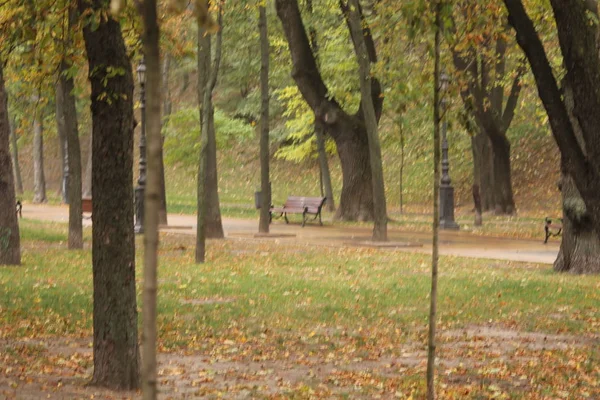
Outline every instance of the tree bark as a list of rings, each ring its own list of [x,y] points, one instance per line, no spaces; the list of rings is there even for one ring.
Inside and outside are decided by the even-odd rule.
[[[15,211],[15,190],[9,145],[10,127],[8,112],[7,97],[5,86],[3,71],[3,63],[0,59],[0,265],[20,265],[21,261],[20,246],[20,237],[18,221]]]
[[[213,65],[210,65],[210,50],[208,53],[209,77],[206,89],[210,92],[205,94],[204,99],[208,101],[207,107],[208,115],[207,158],[206,183],[206,208],[206,237],[219,239],[224,238],[224,233],[221,216],[218,189],[217,153],[216,134],[214,122],[214,107],[212,99],[212,94],[216,84],[220,66],[222,47],[222,30],[219,30],[216,35],[215,46],[215,56]],[[221,5],[219,1],[219,26],[222,26],[221,22],[222,18]]]
[[[374,226],[372,239],[375,241],[387,241],[387,216],[383,170],[382,163],[381,150],[377,127],[378,121],[373,100],[371,91],[372,87],[370,80],[372,79],[370,62],[367,45],[364,39],[360,10],[360,4],[358,0],[351,0],[347,14],[347,19],[350,26],[356,54],[358,59],[360,72],[361,102],[366,128],[368,139],[369,155],[372,177],[374,208]]]
[[[563,213],[563,230],[560,250],[554,265],[554,269],[559,272],[570,272],[575,274],[594,273],[600,273],[600,240],[598,234],[594,231],[591,216],[577,188],[573,179],[566,171],[564,162],[561,162],[561,180],[559,186],[562,195]],[[584,141],[579,122],[573,113],[575,102],[573,91],[565,79],[563,86],[563,99],[579,145],[584,147]]]
[[[345,132],[350,133],[351,138],[339,141],[337,148],[341,166],[343,182],[339,206],[335,216],[336,219],[352,221],[369,221],[374,219],[373,193],[372,184],[372,177],[368,149],[368,145],[364,125],[360,128],[349,121],[343,123],[340,121],[337,125],[339,131],[335,132],[341,136]],[[349,130],[345,131],[344,126]]]
[[[211,38],[198,21],[198,74],[200,78],[198,82],[198,96],[201,126],[200,151],[198,174],[197,207],[198,205],[197,220],[196,247],[196,264],[205,262],[206,240],[210,233],[214,237],[224,237],[219,209],[216,173],[216,139],[214,135],[214,111],[212,103],[212,92],[216,84],[221,54],[222,30],[218,30],[216,44],[215,65],[211,67]],[[222,24],[222,12],[221,5],[219,1],[218,22],[220,27]],[[211,145],[211,130],[213,143]]]
[[[34,133],[33,144],[34,177],[34,194],[33,203],[47,203],[44,169],[43,150],[43,125],[42,121],[43,119],[42,108],[37,104],[33,124]]]
[[[493,163],[493,153],[489,139],[487,135],[479,130],[477,134],[473,136],[471,140],[472,144],[473,161],[474,169],[474,183],[478,185],[481,198],[482,211],[494,210],[495,206]]]
[[[196,240],[195,259],[196,263],[204,263],[206,255],[206,222],[207,218],[206,183],[207,163],[208,123],[207,109],[205,106],[205,97],[206,83],[208,79],[207,72],[210,67],[210,36],[207,34],[198,25],[198,45],[197,49],[198,77],[197,88],[201,128],[197,185],[197,223]]]
[[[514,214],[515,206],[511,178],[510,145],[507,138],[506,133],[512,122],[520,94],[521,88],[521,77],[526,71],[521,63],[517,66],[508,97],[504,100],[504,87],[503,82],[506,78],[506,72],[507,44],[502,35],[498,35],[495,44],[495,51],[492,61],[488,60],[486,54],[471,46],[465,51],[453,50],[453,61],[456,69],[467,77],[467,85],[461,91],[461,96],[465,105],[465,109],[473,118],[482,133],[488,136],[493,162],[493,180],[484,182],[485,176],[481,176],[480,186],[483,197],[483,206],[485,210],[493,208],[497,214]],[[475,151],[484,150],[482,140],[477,140]],[[492,38],[485,38],[487,43],[493,43]],[[493,194],[487,189],[490,184],[493,188]],[[492,206],[488,207],[490,199],[494,202]],[[455,26],[451,26],[450,30],[455,30]],[[487,175],[487,164],[485,171]]]
[[[403,214],[404,210],[404,180],[405,158],[405,136],[402,122],[397,122],[399,132],[400,144],[400,155],[399,178],[399,205],[400,213]]]
[[[508,140],[505,136],[495,136],[491,139],[493,155],[493,172],[494,176],[493,181],[494,187],[495,213],[498,215],[512,215],[515,211],[515,205],[513,196],[511,174],[510,151],[510,144]]]
[[[440,51],[442,24],[441,12],[442,10],[442,2],[436,3],[435,20],[434,65],[433,121],[434,119],[433,142],[434,147],[433,168],[434,172],[433,183],[433,222],[432,245],[432,269],[430,297],[430,308],[428,324],[427,368],[426,372],[427,392],[427,400],[435,400],[435,369],[436,347],[437,307],[439,250],[439,241],[440,211],[439,207],[440,177],[441,144],[440,135],[441,112],[440,89]]]
[[[567,174],[563,174],[561,178],[561,188],[563,204],[563,228],[561,245],[559,253],[554,265],[554,270],[558,272],[568,272],[576,274],[588,274],[592,273],[596,274],[600,273],[600,240],[593,228],[590,216],[572,178]]]
[[[59,192],[61,196],[61,200],[63,204],[69,204],[68,193],[69,166],[68,163],[68,149],[65,119],[64,101],[65,101],[64,93],[61,92],[63,89],[60,82],[63,78],[59,76],[55,86],[55,115],[57,126],[57,133],[59,152],[61,167],[61,182]],[[60,73],[64,72],[63,71],[61,66]]]
[[[315,117],[314,125],[314,129],[321,176],[320,175],[321,185],[321,194],[326,197],[326,201],[325,205],[327,210],[334,213],[336,209],[333,194],[330,171],[328,163],[328,159],[325,145],[324,128],[323,124]],[[319,49],[317,37],[317,32],[313,25],[309,30],[309,38],[311,47],[317,64],[319,64]],[[313,15],[313,4],[312,0],[306,0],[308,14]]]
[[[68,171],[68,178],[65,183],[67,184],[67,204],[69,204],[69,228],[68,245],[69,249],[83,249],[82,209],[81,200],[82,199],[81,156],[78,129],[76,102],[73,92],[74,88],[74,83],[73,78],[66,75],[69,66],[64,58],[61,63],[61,70],[56,92],[57,96],[57,103],[62,103],[61,108],[57,107],[57,113],[62,111],[62,115],[57,115],[57,119],[62,120],[66,143],[66,147],[67,153],[65,158],[69,161],[65,171]]]
[[[172,102],[170,94],[169,81],[169,77],[171,62],[171,58],[169,54],[165,54],[163,63],[162,78],[163,109],[163,111],[161,122],[161,133],[163,128],[167,123],[172,110]],[[166,186],[164,160],[164,153],[163,148],[164,140],[164,136],[161,135],[160,152],[160,172],[159,176],[160,180],[160,192],[159,221],[159,225],[168,225],[166,191]]]
[[[260,81],[261,89],[261,106],[260,129],[260,154],[261,176],[261,188],[262,198],[259,223],[259,232],[264,233],[269,233],[270,216],[271,196],[269,165],[269,96],[269,43],[266,10],[265,6],[259,6],[259,31],[260,37],[261,59]]]
[[[159,31],[156,0],[147,0],[139,5],[144,24],[143,44],[145,60],[147,68],[147,162],[147,179],[145,191],[144,208],[144,248],[143,327],[142,387],[144,400],[157,400],[157,357],[156,353],[157,339],[157,281],[159,234],[158,229],[161,206],[161,184],[164,180],[163,170],[161,169],[162,159],[161,114],[161,84],[159,37]]]
[[[23,194],[23,186],[21,173],[19,159],[18,144],[15,130],[15,126],[16,122],[14,120],[10,125],[10,132],[11,152],[13,171],[15,182],[15,186],[16,194],[21,195]]]
[[[320,166],[320,171],[322,176],[322,180],[324,188],[324,192],[326,199],[326,207],[328,211],[333,212],[336,210],[332,187],[330,169],[329,171],[328,160],[325,145],[325,141],[322,124],[316,122],[314,125],[317,145],[317,149]]]
[[[92,172],[93,138],[93,132],[90,132],[90,135],[88,145],[88,150],[86,166],[82,186],[82,197],[91,198],[92,196]]]
[[[372,182],[366,126],[362,106],[354,116],[346,113],[335,99],[331,97],[318,69],[299,10],[297,0],[275,0],[277,13],[283,27],[290,50],[293,65],[292,76],[304,98],[315,114],[315,119],[322,123],[325,130],[335,141],[342,169],[343,183],[340,203],[334,218],[346,220],[372,220],[374,216]],[[381,88],[377,79],[371,78],[371,92],[377,120],[380,118],[383,102],[381,95]],[[374,42],[368,29],[363,30],[371,62],[375,62]]]
[[[94,336],[93,340],[94,360],[93,384],[121,390],[136,390],[140,384],[135,271],[135,244],[133,226],[133,132],[134,128],[133,105],[133,82],[132,69],[119,24],[110,15],[105,0],[78,0],[80,14],[91,11],[105,15],[96,26],[84,25],[83,33],[89,66],[91,87],[91,103],[93,130],[93,166],[92,176],[93,198],[93,241],[92,250],[94,298],[93,320]],[[120,73],[112,74],[106,68],[108,64]]]
[[[207,151],[206,191],[207,203],[206,237],[218,239],[224,238],[224,233],[220,208],[218,189],[217,151],[216,142],[216,135],[214,121],[214,108],[211,95],[209,102],[209,116]]]

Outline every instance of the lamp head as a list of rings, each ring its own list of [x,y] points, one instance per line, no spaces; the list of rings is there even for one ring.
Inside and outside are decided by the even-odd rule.
[[[440,74],[440,88],[443,92],[447,91],[449,85],[450,79],[449,75],[443,72],[443,73]]]
[[[138,78],[138,82],[143,86],[146,82],[146,67],[144,58],[142,58],[142,59],[136,70]]]

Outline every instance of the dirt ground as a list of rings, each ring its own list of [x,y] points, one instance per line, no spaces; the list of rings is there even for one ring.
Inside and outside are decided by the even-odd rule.
[[[394,352],[394,356],[381,352],[356,353],[341,358],[323,348],[290,354],[284,351],[264,357],[254,355],[246,348],[237,344],[216,356],[214,352],[204,353],[159,353],[160,399],[213,398],[244,399],[251,398],[290,398],[293,394],[299,398],[408,398],[409,394],[398,389],[407,375],[423,374],[426,367],[426,353],[423,344],[408,342]],[[454,386],[464,388],[486,384],[501,391],[527,394],[532,381],[525,370],[543,361],[543,354],[555,351],[569,352],[598,346],[600,337],[583,337],[522,332],[492,325],[440,332],[439,357],[438,368],[441,381],[445,387]],[[0,399],[139,399],[142,394],[129,392],[117,393],[88,385],[92,372],[91,338],[18,341],[0,340],[0,352],[3,356],[3,372],[0,376]],[[481,372],[487,368],[493,373],[500,374],[501,378],[494,377],[492,386]],[[337,335],[337,340],[344,341],[344,335]]]

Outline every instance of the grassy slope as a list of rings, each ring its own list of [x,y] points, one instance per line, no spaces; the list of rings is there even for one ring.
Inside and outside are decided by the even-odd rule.
[[[558,179],[558,154],[551,137],[541,136],[521,140],[513,146],[513,182],[519,217],[539,219],[546,215],[560,215],[560,194],[555,186]],[[255,216],[256,212],[252,210],[254,202],[254,192],[260,188],[260,173],[257,155],[258,143],[254,141],[222,151],[219,156],[219,182],[220,198],[224,215]],[[274,204],[282,204],[289,194],[319,196],[319,168],[316,159],[297,164],[281,160],[273,160],[271,166],[271,178]],[[404,178],[404,211],[411,213],[429,213],[431,201],[431,159],[426,152],[409,151],[406,160]],[[456,191],[457,215],[465,215],[465,221],[470,221],[471,199],[471,156],[468,137],[457,136],[451,151],[451,175]],[[196,167],[179,165],[167,170],[167,187],[169,207],[171,212],[193,213],[195,209],[195,195]],[[399,150],[390,146],[384,150],[384,170],[388,205],[393,218],[399,219]],[[335,197],[338,202],[341,188],[341,170],[338,158],[333,155],[330,160]]]

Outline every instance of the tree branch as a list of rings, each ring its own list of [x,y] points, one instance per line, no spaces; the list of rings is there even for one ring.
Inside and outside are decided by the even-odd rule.
[[[207,84],[207,89],[212,93],[216,85],[217,80],[220,66],[222,51],[222,33],[223,29],[219,29],[216,34],[215,54],[215,58],[211,70],[211,75]],[[222,27],[223,14],[222,5],[222,1],[218,1],[218,19],[217,23],[219,27]],[[210,54],[208,56],[210,59]]]
[[[600,91],[597,86],[600,81],[600,64],[598,60],[598,24],[591,21],[589,14],[593,10],[593,5],[581,1],[567,2],[563,0],[550,0],[554,12],[562,54],[567,71],[566,78],[573,90],[574,98],[574,108],[573,113],[579,121],[585,141],[588,146],[588,153],[592,162],[596,163],[600,158],[600,138],[597,132],[600,125]],[[587,8],[592,7],[591,11]]]
[[[304,26],[302,20],[297,0],[276,0],[275,2],[277,13],[282,23],[283,29],[288,42],[293,65],[292,76],[296,82],[300,91],[310,107],[311,107],[317,116],[327,112],[323,108],[328,95],[328,90],[321,76]],[[338,104],[333,99],[332,101],[336,105]]]
[[[511,124],[514,117],[515,111],[522,86],[521,81],[522,76],[526,73],[526,67],[524,62],[521,62],[517,68],[516,75],[514,79],[512,84],[510,93],[507,100],[501,119],[502,119],[502,127],[505,132]]]
[[[495,58],[495,70],[494,85],[491,91],[491,101],[492,109],[499,114],[501,113],[503,102],[504,90],[503,85],[499,84],[504,78],[506,70],[506,59],[507,43],[500,35],[496,41]]]
[[[460,54],[456,50],[452,49],[453,61],[456,69],[462,73],[467,77],[467,84],[468,88],[466,93],[461,93],[461,95],[471,96],[473,100],[472,105],[474,110],[484,110],[484,98],[478,78],[479,72],[475,52],[471,48],[468,53],[468,58]]]
[[[521,0],[503,0],[509,12],[509,22],[515,30],[518,43],[525,53],[530,64],[537,84],[539,95],[547,112],[553,134],[569,171],[578,183],[578,187],[583,194],[589,183],[594,181],[594,175],[576,138],[573,127],[570,122],[566,107],[562,100],[560,91],[540,39],[535,30],[533,23],[527,14]]]
[[[480,52],[479,56],[480,64],[480,86],[482,98],[485,106],[486,99],[490,102],[489,81],[489,68],[488,61],[485,55],[485,52]],[[489,107],[483,107],[484,112],[487,113],[489,112]]]
[[[377,57],[375,45],[370,29],[370,28],[366,22],[362,9],[359,3],[358,7],[358,11],[362,27],[362,31],[367,49],[369,59],[371,63],[377,63]],[[345,18],[346,23],[348,27],[353,44],[355,50],[358,45],[357,39],[354,34],[350,24],[349,13],[349,3],[344,3],[344,0],[339,0],[340,8]]]
[[[360,4],[357,5],[357,10],[362,27],[362,32],[370,63],[377,63],[377,58],[374,41],[369,27],[365,20]],[[382,89],[379,81],[376,77],[372,76],[370,77],[371,87],[371,95],[376,115],[377,121],[379,122],[382,112],[383,106]],[[349,3],[344,3],[344,0],[339,0],[339,5],[345,19],[350,35],[356,55],[359,56],[360,52],[358,48],[359,43],[357,30],[352,28],[352,23],[350,19],[350,12],[351,12]],[[362,117],[363,111],[362,100],[356,115]]]

